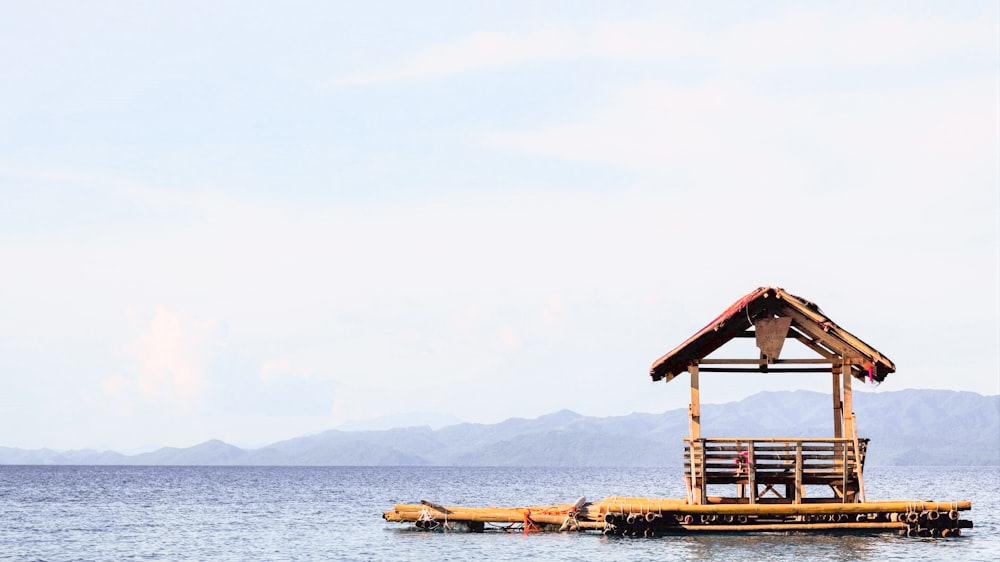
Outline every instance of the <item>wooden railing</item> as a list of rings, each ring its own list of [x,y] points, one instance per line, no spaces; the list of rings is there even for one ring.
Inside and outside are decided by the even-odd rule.
[[[737,484],[737,499],[755,503],[771,493],[777,501],[800,503],[807,500],[804,485],[827,485],[834,491],[833,500],[851,503],[863,498],[862,475],[867,439],[747,438],[717,439],[695,439],[693,449],[690,439],[685,439],[685,470],[690,498],[695,503],[703,503],[708,485]],[[812,501],[824,501],[818,497]]]

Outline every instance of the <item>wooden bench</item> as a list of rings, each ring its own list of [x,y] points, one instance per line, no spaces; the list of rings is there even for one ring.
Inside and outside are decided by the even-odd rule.
[[[858,500],[858,493],[863,487],[862,475],[867,439],[746,438],[727,439],[696,439],[692,456],[691,439],[685,439],[685,471],[689,488],[705,495],[706,487],[712,485],[737,485],[736,499],[756,503],[770,494],[778,500],[793,503],[812,501],[830,501],[832,498],[806,498],[805,486],[827,486],[835,492],[832,500],[852,503]],[[692,479],[692,462],[695,469]]]

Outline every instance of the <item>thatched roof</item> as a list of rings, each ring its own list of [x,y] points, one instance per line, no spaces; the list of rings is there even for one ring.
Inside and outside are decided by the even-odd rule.
[[[834,323],[816,304],[786,292],[782,288],[760,287],[738,300],[715,319],[676,348],[653,363],[650,373],[654,381],[665,379],[669,381],[692,365],[697,363],[735,337],[744,337],[758,320],[779,317],[790,317],[792,322],[787,337],[797,339],[823,357],[832,360],[845,357],[855,360],[850,373],[859,380],[881,382],[890,373],[895,372],[895,366],[887,357]]]

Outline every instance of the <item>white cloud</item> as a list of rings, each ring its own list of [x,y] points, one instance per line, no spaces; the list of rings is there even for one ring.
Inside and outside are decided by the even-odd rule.
[[[129,352],[135,363],[135,372],[130,376],[116,375],[104,381],[105,394],[120,396],[127,389],[132,390],[134,399],[144,404],[150,404],[170,410],[185,412],[198,410],[210,386],[208,374],[209,363],[223,341],[223,335],[219,322],[213,319],[189,320],[162,306],[157,307],[149,323],[130,345]]]
[[[888,336],[841,312],[846,301],[869,302],[866,291],[894,292],[879,317],[891,318],[889,337],[910,317],[907,308],[931,285],[961,298],[949,285],[921,277],[925,263],[893,261],[900,270],[860,276],[853,266],[831,267],[831,259],[847,240],[871,240],[870,215],[857,212],[850,198],[825,209],[838,223],[817,226],[811,214],[800,221],[786,204],[714,189],[688,199],[697,206],[684,207],[676,193],[662,189],[583,193],[513,191],[467,194],[403,205],[354,204],[335,207],[266,207],[237,197],[199,202],[196,215],[207,219],[184,222],[171,229],[144,229],[101,241],[64,239],[57,243],[24,242],[8,253],[13,294],[59,274],[44,267],[79,258],[98,272],[62,287],[67,299],[106,307],[119,302],[130,327],[129,363],[97,382],[111,413],[190,424],[215,389],[240,398],[240,387],[218,388],[214,360],[225,341],[245,372],[232,372],[229,385],[244,381],[277,384],[294,377],[300,390],[331,393],[330,416],[289,420],[285,431],[269,418],[269,434],[321,430],[340,422],[405,411],[441,411],[482,422],[570,407],[601,415],[660,409],[675,398],[673,389],[650,391],[645,371],[652,360],[688,336],[735,297],[758,285],[775,282],[816,301],[881,349]],[[927,386],[936,374],[913,372],[927,362],[924,348],[917,341],[889,346],[884,351],[910,370],[900,384]],[[98,307],[93,313],[64,315],[58,328],[44,327],[51,338],[70,338],[101,314]],[[981,296],[991,283],[985,278],[965,283],[965,295]],[[783,240],[781,248],[763,253],[756,247],[759,239]],[[714,399],[738,398],[745,389],[734,384]],[[850,295],[839,303],[823,298],[832,288]],[[150,298],[166,303],[144,318]],[[984,383],[969,379],[964,388],[980,389]],[[795,243],[797,232],[808,238],[808,245]],[[39,312],[54,319],[62,308]],[[28,275],[23,264],[43,264]],[[231,427],[221,416],[213,427]],[[224,335],[220,318],[233,328]]]
[[[128,177],[111,173],[97,173],[90,171],[62,169],[35,169],[3,164],[0,164],[0,177],[4,177],[62,184],[71,184],[81,186],[97,186],[125,191],[135,189],[145,189],[140,183]]]
[[[264,361],[261,365],[258,377],[264,384],[270,385],[275,384],[284,379],[294,378],[296,379],[307,380],[316,378],[315,371],[311,368],[300,368],[287,357],[282,357],[278,359]]]
[[[278,360],[266,361],[261,365],[259,376],[260,380],[266,384],[272,384],[292,372],[291,363],[288,358],[282,358]]]
[[[809,185],[824,162],[866,178],[887,181],[886,171],[897,178],[908,173],[925,180],[929,171],[954,177],[956,170],[983,170],[997,152],[994,122],[997,118],[995,82],[985,79],[938,84],[775,98],[727,80],[682,86],[660,81],[618,88],[600,111],[572,123],[531,131],[500,131],[481,134],[481,143],[509,151],[582,162],[604,162],[638,173],[708,185],[724,185],[729,182],[778,188],[785,184]]]
[[[333,80],[329,84],[334,87],[353,86],[407,80],[435,79],[488,67],[539,60],[552,60],[572,55],[575,40],[557,30],[550,30],[546,33],[510,34],[488,31],[474,32],[453,42],[429,48],[409,58],[398,69],[362,73]]]
[[[510,349],[516,349],[523,346],[523,342],[521,336],[513,329],[509,327],[504,327],[499,330],[498,334],[505,348]]]
[[[121,417],[128,417],[134,415],[135,411],[134,393],[132,381],[117,373],[101,379],[101,389],[104,394],[98,394],[95,400],[95,393],[85,393],[85,403],[100,403],[108,406],[115,415]]]
[[[957,53],[979,53],[995,51],[996,23],[987,17],[970,20],[953,20],[893,14],[859,16],[830,6],[827,10],[793,11],[779,17],[755,19],[725,26],[686,21],[668,14],[646,21],[627,20],[575,25],[553,25],[520,32],[477,31],[422,50],[402,60],[397,66],[345,76],[329,82],[334,87],[358,86],[412,80],[430,80],[500,66],[589,58],[646,63],[695,59],[711,73],[723,69],[727,74],[745,76],[765,71],[849,67],[871,68],[886,65],[909,65]]]

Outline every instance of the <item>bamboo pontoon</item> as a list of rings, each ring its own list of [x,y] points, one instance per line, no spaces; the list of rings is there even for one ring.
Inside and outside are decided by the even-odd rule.
[[[737,301],[703,329],[653,364],[650,373],[654,381],[669,381],[686,371],[690,376],[689,436],[684,439],[684,479],[687,497],[679,499],[613,496],[593,503],[581,497],[576,503],[509,508],[444,506],[425,500],[417,504],[400,504],[382,514],[385,521],[409,523],[423,530],[600,532],[610,535],[641,536],[710,532],[898,532],[907,536],[946,537],[959,535],[973,523],[961,518],[961,512],[972,509],[969,501],[865,500],[863,470],[869,440],[858,436],[857,421],[852,410],[852,379],[880,384],[896,368],[890,360],[828,319],[815,304],[777,288],[761,287]],[[829,373],[832,377],[833,437],[807,438],[748,437],[740,438],[705,438],[701,434],[699,374],[713,372],[746,373]],[[756,358],[731,359],[708,357],[734,338],[754,338],[761,354]],[[780,359],[785,340],[795,340],[819,357]],[[710,488],[736,486],[733,495],[709,495]],[[827,496],[812,495],[816,488],[829,490]]]
[[[425,530],[462,530],[482,532],[488,529],[529,533],[535,531],[598,531],[608,535],[649,536],[694,532],[854,531],[882,532],[895,531],[912,536],[960,536],[962,528],[971,528],[972,524],[960,518],[960,511],[972,509],[969,502],[888,501],[847,504],[825,503],[801,504],[750,504],[724,503],[722,498],[711,498],[708,504],[692,505],[681,499],[627,497],[611,497],[597,502],[506,508],[489,507],[481,508],[442,506],[426,501],[416,504],[399,504],[382,515],[389,522],[410,522]]]

